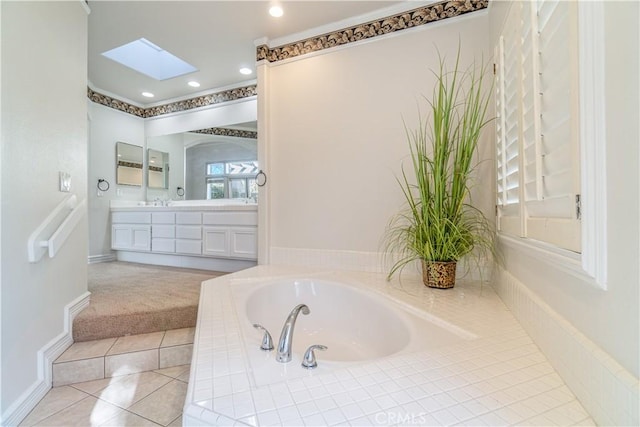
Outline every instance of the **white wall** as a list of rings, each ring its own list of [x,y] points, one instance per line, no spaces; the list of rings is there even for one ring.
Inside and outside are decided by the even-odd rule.
[[[638,284],[640,280],[638,265],[639,210],[638,199],[629,195],[638,193],[639,176],[638,171],[638,119],[639,115],[638,80],[638,29],[631,17],[638,17],[638,2],[605,2],[605,46],[606,98],[604,102],[607,108],[606,124],[607,137],[605,142],[607,149],[607,182],[608,198],[607,202],[608,218],[608,289],[604,291],[596,289],[577,279],[552,271],[529,259],[520,257],[515,253],[507,251],[507,269],[547,302],[554,309],[612,355],[637,376],[639,372],[640,357],[638,339],[640,335],[638,316],[640,307]],[[492,26],[498,25],[497,16],[492,21]]]
[[[2,180],[1,235],[2,307],[1,314],[2,366],[0,411],[5,419],[7,410],[39,382],[37,352],[64,331],[63,316],[65,306],[87,291],[87,223],[85,218],[74,231],[54,259],[49,259],[47,255],[38,263],[30,264],[27,259],[27,238],[67,193],[58,192],[58,173],[62,170],[71,174],[73,191],[81,201],[87,197],[87,111],[86,96],[87,74],[87,13],[80,2],[1,2],[1,25],[2,55]]]
[[[423,96],[431,97],[435,79],[432,73],[439,66],[437,48],[453,65],[459,40],[461,44],[463,65],[468,65],[475,57],[478,62],[488,58],[488,16],[485,11],[472,14],[378,38],[371,41],[269,65],[267,72],[258,73],[260,92],[268,95],[265,101],[267,135],[259,134],[259,144],[266,144],[267,186],[271,263],[276,251],[304,249],[372,254],[382,249],[380,241],[390,218],[402,208],[403,197],[395,177],[399,176],[401,161],[407,161],[409,152],[403,122],[412,130],[418,125],[418,105],[424,116],[429,108]],[[475,201],[490,213],[493,205],[492,187],[476,188]],[[492,167],[490,162],[483,165],[490,172]],[[490,140],[484,139],[482,151]],[[380,262],[375,256],[368,259]]]
[[[144,186],[116,185],[116,141],[124,142],[145,148],[144,119],[112,109],[87,100],[90,116],[88,188],[89,204],[89,257],[107,256],[111,255],[111,227],[109,206],[111,200],[145,200]],[[99,192],[97,188],[98,179],[106,179],[110,185],[110,189],[105,192]]]
[[[637,197],[640,185],[639,145],[640,89],[638,84],[640,41],[637,21],[640,11],[638,2],[606,2],[604,6],[605,54],[603,58],[606,78],[604,103],[606,110],[606,139],[597,143],[606,144],[606,176],[607,200],[598,201],[607,205],[608,265],[607,290],[597,289],[584,280],[565,273],[549,264],[514,249],[504,248],[506,270],[498,277],[497,290],[509,305],[598,423],[618,425],[638,423],[638,376],[640,369],[640,284],[639,262],[640,256],[639,203]],[[510,2],[492,2],[490,9],[492,44],[495,40]],[[537,310],[546,314],[541,317],[530,315]]]

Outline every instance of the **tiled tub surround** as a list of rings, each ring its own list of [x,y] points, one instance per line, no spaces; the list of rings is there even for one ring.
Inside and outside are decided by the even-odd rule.
[[[190,377],[183,417],[184,425],[505,425],[594,425],[591,418],[489,285],[462,280],[451,290],[426,289],[418,278],[405,278],[401,281],[386,282],[383,274],[323,271],[300,267],[260,266],[203,283]],[[466,338],[455,344],[424,350],[397,354],[344,366],[330,372],[305,371],[301,377],[260,386],[256,385],[246,354],[246,348],[260,345],[261,334],[256,331],[251,337],[243,333],[241,323],[248,321],[237,308],[233,288],[280,279],[299,279],[311,278],[340,282],[384,296],[465,331]],[[272,331],[276,341],[280,330]],[[318,360],[322,364],[322,352],[318,352]],[[283,322],[288,313],[281,313]]]
[[[53,364],[53,386],[57,387],[69,384],[102,379],[189,364],[191,359],[193,343],[194,328],[185,328],[151,333],[75,343],[64,352]]]

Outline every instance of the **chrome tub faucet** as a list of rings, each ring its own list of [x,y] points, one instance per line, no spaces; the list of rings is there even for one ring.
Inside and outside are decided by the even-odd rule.
[[[277,348],[276,360],[281,363],[286,363],[291,361],[292,345],[294,329],[297,317],[300,311],[305,315],[307,315],[311,312],[306,304],[299,304],[291,311],[286,320],[282,330]]]

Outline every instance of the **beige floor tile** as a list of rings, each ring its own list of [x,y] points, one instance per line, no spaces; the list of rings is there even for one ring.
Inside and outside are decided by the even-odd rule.
[[[149,420],[127,411],[124,411],[119,413],[114,417],[100,426],[109,427],[155,427],[160,425]]]
[[[67,362],[53,364],[53,385],[54,387],[104,378],[105,374],[104,368],[105,368],[104,360],[101,356],[93,359],[78,360]]]
[[[188,383],[190,375],[190,371],[188,369],[187,371],[180,375],[175,379],[177,379],[186,383]]]
[[[74,404],[83,399],[88,397],[88,394],[68,386],[62,386],[60,387],[52,388],[20,424],[22,426],[32,426],[46,418]]]
[[[171,378],[163,375],[151,372],[144,372],[144,373],[113,377],[111,383],[97,394],[95,396],[110,403],[114,404],[125,409],[152,393],[171,381]]]
[[[101,340],[82,342],[74,343],[53,363],[66,362],[76,360],[93,358],[105,356],[109,350],[116,341],[116,338],[110,338]]]
[[[90,396],[82,400],[51,416],[39,422],[36,426],[80,426],[84,427],[89,426],[98,426],[112,418],[124,410],[107,402],[99,400],[92,396]]]
[[[187,345],[182,345],[160,348],[159,361],[159,368],[164,368],[188,364],[191,362],[193,348],[193,344],[185,344]]]
[[[148,371],[152,371],[159,368],[158,350],[147,350],[143,351],[107,356],[105,358],[105,377],[109,377],[123,375]]]
[[[167,425],[178,417],[182,413],[187,389],[187,384],[177,380],[174,380],[130,407],[129,410],[143,417],[163,425]]]
[[[173,378],[177,378],[181,376],[186,372],[188,376],[190,369],[190,364],[183,365],[175,366],[172,367],[159,369],[154,372]]]
[[[155,332],[152,333],[128,336],[118,338],[114,344],[107,353],[107,355],[112,355],[132,352],[159,348],[164,336],[165,332]]]
[[[177,345],[188,344],[192,344],[194,340],[195,328],[184,328],[171,330],[166,331],[164,338],[162,341],[161,347],[173,346]]]
[[[183,423],[182,422],[182,413],[181,415],[171,422],[167,427],[182,427]]]
[[[89,394],[96,395],[100,391],[107,387],[111,382],[113,378],[105,378],[89,381],[83,382],[70,384],[70,386],[74,388]]]

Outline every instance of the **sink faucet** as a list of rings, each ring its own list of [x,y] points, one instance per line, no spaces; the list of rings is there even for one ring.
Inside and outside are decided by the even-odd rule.
[[[307,316],[311,312],[306,304],[299,304],[291,311],[286,320],[282,330],[277,349],[277,353],[276,360],[281,363],[286,363],[291,361],[291,355],[293,335],[295,325],[297,317],[300,311]]]

